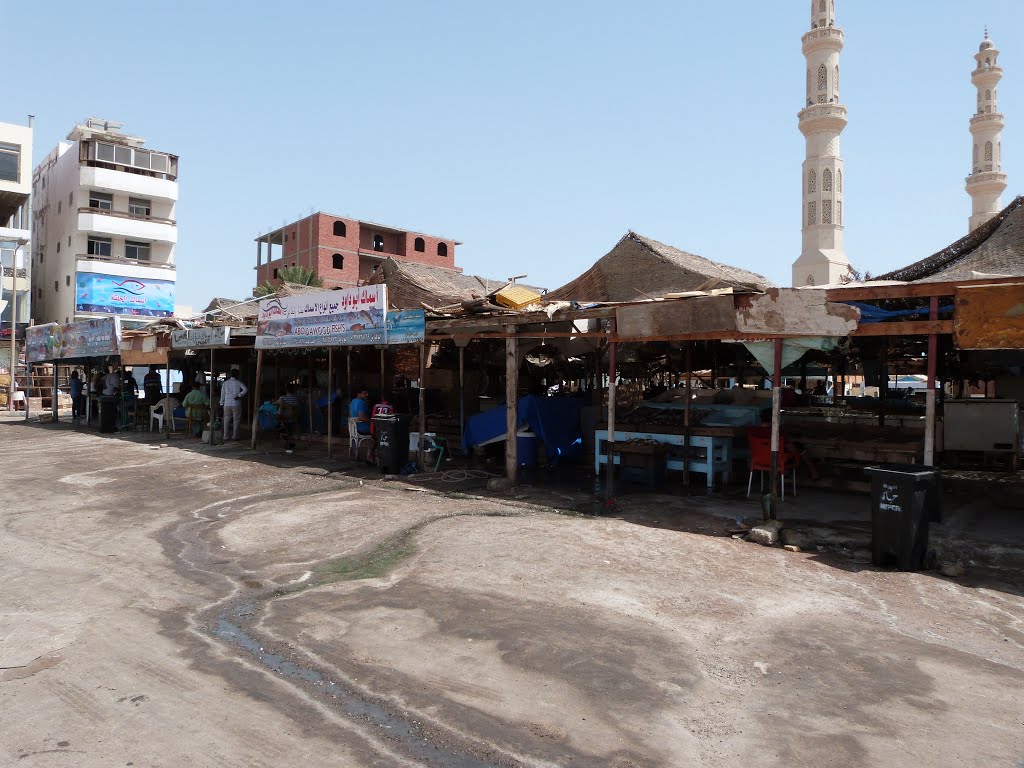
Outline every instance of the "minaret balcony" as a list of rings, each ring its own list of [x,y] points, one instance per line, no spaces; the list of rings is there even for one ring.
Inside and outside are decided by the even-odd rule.
[[[807,54],[819,48],[824,47],[841,50],[844,43],[844,34],[842,29],[835,27],[821,27],[823,28],[814,29],[802,36],[803,52]]]
[[[969,191],[983,192],[995,192],[1000,193],[1007,187],[1008,179],[1007,174],[1000,171],[981,171],[971,175],[966,178],[966,186]]]
[[[972,133],[982,133],[987,131],[1000,130],[1005,126],[1004,114],[997,112],[984,112],[974,115],[970,120],[970,129]]]
[[[839,104],[814,104],[803,109],[798,114],[800,131],[805,135],[826,131],[841,132],[847,125],[847,108]]]
[[[995,66],[982,67],[973,71],[971,75],[972,83],[976,85],[993,85],[1001,80],[1003,76],[1003,68]]]

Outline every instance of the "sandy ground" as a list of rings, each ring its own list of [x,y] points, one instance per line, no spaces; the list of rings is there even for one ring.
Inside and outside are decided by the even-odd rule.
[[[383,482],[362,482],[294,457],[290,466],[268,466],[241,448],[185,449],[139,437],[134,442],[52,427],[0,424],[0,576],[0,765],[37,766],[542,766],[1018,766],[1024,764],[1024,597],[1013,587],[883,571],[818,554],[790,553],[730,539],[610,518],[561,515],[519,502],[422,492]],[[703,517],[700,503],[682,501],[665,515]]]

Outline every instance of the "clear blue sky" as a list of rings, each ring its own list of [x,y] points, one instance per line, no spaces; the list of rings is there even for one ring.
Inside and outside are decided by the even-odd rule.
[[[212,3],[184,0],[174,3],[5,3],[4,27],[25,33],[5,36],[7,72],[0,121],[22,122],[26,113],[36,114],[36,161],[87,114],[120,121],[155,148],[180,154],[179,302],[200,308],[211,295],[247,296],[253,284],[254,236],[317,209],[463,240],[457,258],[466,271],[496,277],[528,272],[531,283],[553,288],[589,267],[630,228],[677,247],[758,271],[785,286],[800,248],[800,171],[804,148],[795,117],[805,98],[800,36],[810,27],[808,0],[581,2],[386,1]],[[1024,4],[1018,0],[837,0],[837,22],[846,31],[842,95],[851,117],[845,134],[847,251],[856,267],[878,273],[927,256],[965,234],[970,202],[962,186],[970,164],[968,121],[976,102],[969,75],[985,23],[1002,52],[1001,108],[1008,120],[1002,147],[1010,184],[1004,203],[1024,188]]]

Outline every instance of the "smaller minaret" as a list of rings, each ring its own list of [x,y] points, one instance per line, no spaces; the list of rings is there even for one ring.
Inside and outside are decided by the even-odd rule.
[[[972,83],[977,87],[977,111],[970,121],[970,130],[973,140],[971,175],[966,180],[966,189],[972,200],[972,214],[969,221],[969,232],[974,230],[998,214],[1002,209],[1000,197],[1007,186],[1007,175],[1001,172],[1001,132],[1005,124],[1004,117],[998,110],[998,94],[997,87],[1002,78],[1003,70],[998,65],[998,51],[985,29],[985,37],[975,57],[977,66],[972,73]]]

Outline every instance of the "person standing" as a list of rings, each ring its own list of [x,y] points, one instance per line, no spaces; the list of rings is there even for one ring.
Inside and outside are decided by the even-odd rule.
[[[77,370],[72,371],[69,384],[70,394],[72,401],[72,416],[73,420],[80,419],[82,412],[82,381]]]
[[[220,403],[224,413],[224,431],[225,441],[230,440],[236,441],[240,439],[241,407],[241,400],[248,392],[247,388],[238,378],[239,373],[237,369],[231,369],[228,379],[224,383],[221,389]]]
[[[145,375],[143,381],[144,392],[147,401],[150,406],[155,406],[162,397],[163,390],[160,373],[155,366],[151,366]]]
[[[111,367],[109,372],[103,377],[102,386],[102,395],[105,397],[114,397],[120,392],[122,384],[122,376],[115,367]]]
[[[286,443],[286,453],[292,453],[295,447],[295,435],[298,424],[298,411],[300,400],[296,393],[294,384],[288,382],[285,394],[280,397],[277,402],[277,413],[280,434]]]

